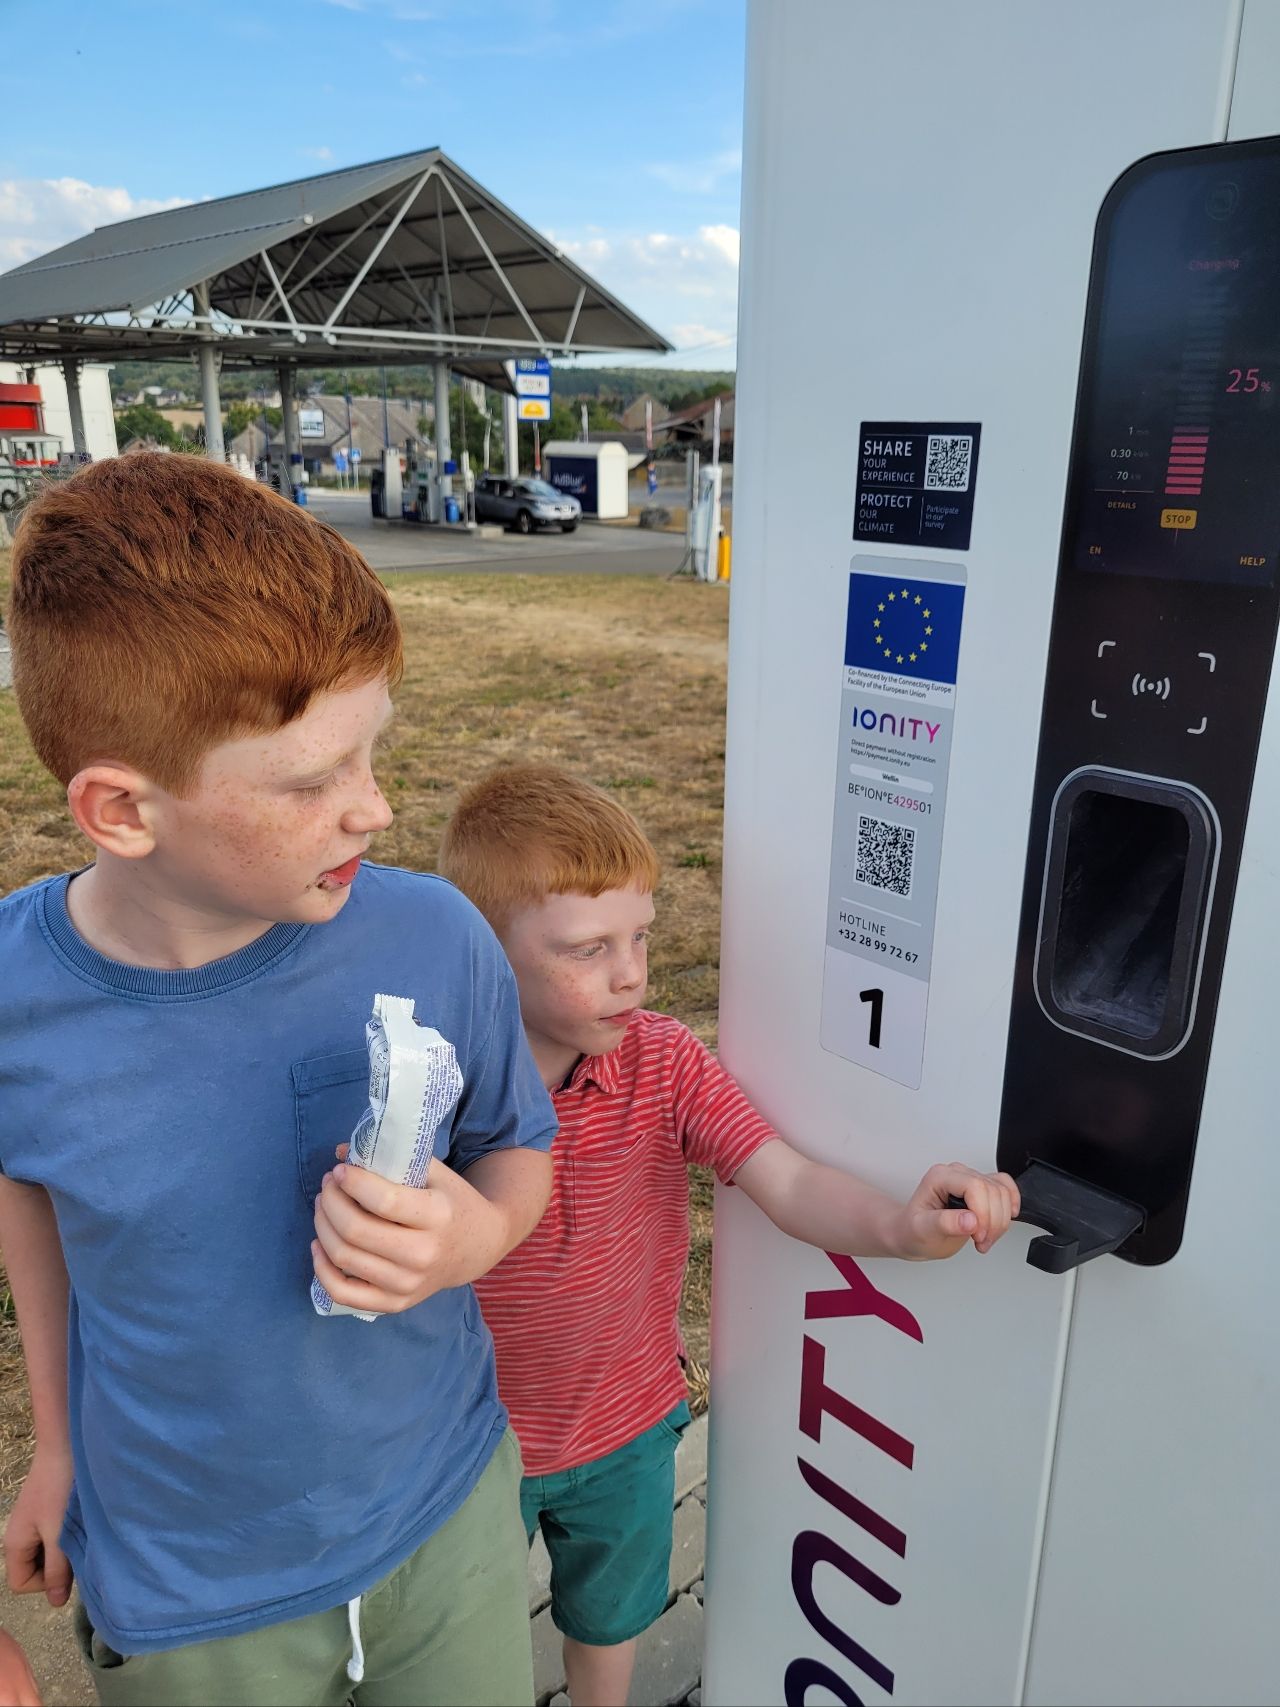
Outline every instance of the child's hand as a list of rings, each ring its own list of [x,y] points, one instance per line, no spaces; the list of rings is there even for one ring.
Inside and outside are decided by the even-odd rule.
[[[39,1689],[21,1646],[7,1631],[0,1630],[0,1707],[42,1707]]]
[[[341,1164],[325,1177],[315,1211],[316,1240],[311,1244],[315,1274],[335,1301],[371,1313],[402,1313],[438,1291],[466,1284],[486,1272],[505,1253],[509,1240],[508,1216],[460,1176],[433,1159],[423,1188],[397,1185],[366,1169]]]
[[[60,1607],[69,1599],[73,1576],[72,1567],[58,1543],[73,1480],[73,1470],[69,1451],[51,1451],[38,1445],[4,1531],[4,1556],[9,1589],[15,1594],[44,1593],[51,1606]]]
[[[923,1260],[951,1257],[971,1238],[978,1252],[985,1253],[1005,1233],[1021,1207],[1018,1189],[1012,1177],[1004,1173],[984,1175],[960,1163],[931,1167],[902,1211],[902,1255],[908,1259]],[[949,1197],[964,1198],[965,1208],[947,1208]]]

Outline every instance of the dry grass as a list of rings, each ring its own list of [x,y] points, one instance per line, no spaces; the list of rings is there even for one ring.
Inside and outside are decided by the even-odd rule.
[[[413,868],[433,869],[441,833],[461,790],[504,759],[543,759],[563,764],[601,785],[635,812],[654,842],[664,866],[651,962],[650,1005],[677,1015],[714,1047],[717,998],[727,596],[723,588],[626,576],[433,576],[391,576],[388,581],[405,629],[407,666],[391,748],[382,757],[382,781],[397,820],[378,845],[379,858]],[[0,691],[0,894],[85,862],[88,848],[70,825],[61,789],[42,770],[28,745],[11,693]],[[710,1253],[710,1185],[694,1170],[693,1248],[685,1294],[684,1327],[691,1355],[706,1359]],[[0,1310],[0,1494],[21,1472],[26,1407],[16,1387],[16,1337],[10,1317]],[[0,591],[6,578],[7,552],[0,548]]]

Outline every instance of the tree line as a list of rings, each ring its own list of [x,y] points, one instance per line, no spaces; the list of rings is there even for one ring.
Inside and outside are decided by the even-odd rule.
[[[733,387],[733,372],[647,367],[586,367],[553,363],[553,397],[566,402],[595,401],[616,415],[645,393],[673,412]],[[194,360],[116,363],[111,369],[113,392],[135,394],[150,386],[181,392],[198,401],[200,388]],[[299,368],[297,389],[300,396],[316,385],[328,395],[382,396],[383,372],[382,368],[322,369]],[[275,390],[275,376],[270,369],[234,371],[229,369],[220,374],[219,386],[224,406],[251,401]],[[425,364],[386,369],[387,396],[403,401],[432,396],[435,370]]]

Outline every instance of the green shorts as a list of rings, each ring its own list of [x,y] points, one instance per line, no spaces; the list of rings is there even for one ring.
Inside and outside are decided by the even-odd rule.
[[[137,1656],[124,1656],[105,1644],[77,1604],[77,1637],[103,1707],[339,1707],[352,1700],[360,1707],[529,1707],[534,1698],[528,1608],[527,1551],[521,1548],[517,1493],[521,1466],[515,1436],[509,1429],[467,1500],[414,1554],[359,1599],[359,1624],[365,1661],[363,1680],[353,1685],[348,1667],[354,1656],[351,1612],[347,1605],[244,1633]]]
[[[562,1634],[590,1646],[614,1646],[639,1635],[660,1617],[667,1604],[672,1545],[676,1447],[691,1419],[688,1405],[682,1401],[669,1415],[625,1445],[592,1462],[544,1476],[524,1476],[521,1489],[521,1506],[530,1542],[540,1526],[551,1560],[551,1608],[553,1621]]]

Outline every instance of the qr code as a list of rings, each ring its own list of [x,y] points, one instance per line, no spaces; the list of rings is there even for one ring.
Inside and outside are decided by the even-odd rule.
[[[857,882],[904,897],[911,895],[914,850],[916,831],[911,826],[894,824],[877,818],[859,815],[854,877]]]
[[[929,435],[927,443],[927,456],[924,486],[926,490],[967,491],[969,484],[973,442],[971,435]]]

